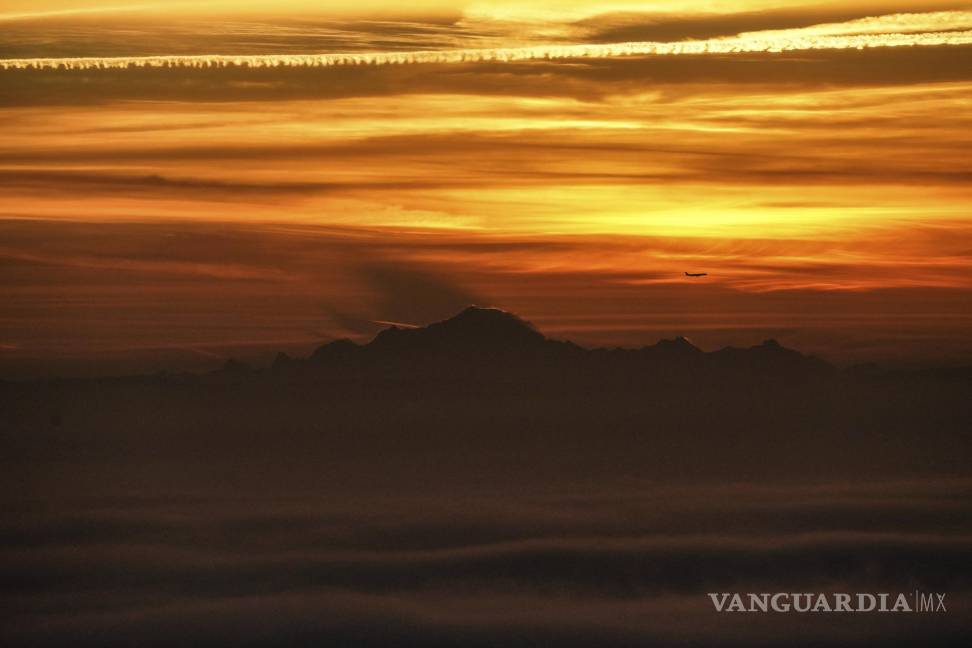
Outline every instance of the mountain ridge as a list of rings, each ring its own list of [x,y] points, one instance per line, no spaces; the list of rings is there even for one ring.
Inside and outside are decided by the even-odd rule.
[[[685,337],[679,336],[636,348],[584,348],[570,341],[549,339],[530,322],[510,312],[498,308],[469,306],[450,318],[417,327],[391,326],[382,330],[366,343],[360,344],[345,338],[331,341],[316,348],[307,359],[277,359],[272,367],[279,373],[290,371],[321,371],[376,367],[448,372],[471,366],[501,368],[512,374],[518,371],[556,371],[617,373],[650,369],[667,375],[692,374],[708,371],[808,375],[824,375],[837,370],[823,360],[783,346],[773,339],[748,348],[727,347],[709,352],[702,350]]]

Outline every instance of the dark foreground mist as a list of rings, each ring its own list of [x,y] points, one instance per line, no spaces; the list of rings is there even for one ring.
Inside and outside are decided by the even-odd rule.
[[[727,486],[698,488],[583,483],[546,492],[436,493],[291,498],[149,497],[67,498],[11,505],[2,529],[4,645],[168,646],[173,645],[361,645],[365,646],[676,645],[955,645],[972,630],[969,483],[842,485],[807,487]],[[947,593],[948,614],[717,614],[705,592],[909,592],[916,588]]]
[[[774,344],[705,354],[681,339],[634,351],[589,351],[547,339],[509,314],[473,308],[446,322],[423,329],[389,329],[368,346],[332,342],[304,361],[280,357],[271,369],[253,370],[232,364],[217,374],[3,384],[0,390],[4,514],[0,526],[0,641],[10,646],[283,645],[427,646],[798,645],[956,645],[972,633],[972,476],[969,471],[970,377],[963,371],[892,374],[869,368],[843,372]],[[716,613],[706,592],[910,592],[946,592],[947,614]]]

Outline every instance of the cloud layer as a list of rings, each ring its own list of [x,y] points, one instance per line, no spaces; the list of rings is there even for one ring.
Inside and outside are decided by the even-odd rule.
[[[0,59],[0,69],[54,69],[77,70],[155,67],[160,68],[183,67],[195,68],[228,67],[316,67],[378,65],[481,63],[594,58],[598,59],[639,56],[719,55],[753,53],[774,53],[794,51],[857,49],[889,47],[915,47],[960,46],[972,44],[972,30],[935,32],[865,33],[847,35],[807,34],[802,29],[768,34],[755,33],[732,37],[698,41],[660,42],[635,42],[607,44],[547,45],[540,46],[485,49],[461,49],[437,51],[421,51],[268,55],[194,55],[70,58]],[[962,14],[965,23],[971,22],[966,14]]]
[[[68,509],[51,501],[44,507],[19,507],[0,529],[4,637],[18,645],[56,645],[66,640],[81,645],[161,645],[183,640],[204,645],[267,645],[281,642],[347,641],[360,645],[522,645],[539,641],[561,645],[641,645],[691,640],[710,645],[769,645],[796,634],[810,645],[860,645],[882,639],[904,646],[945,643],[968,631],[969,533],[963,483],[929,482],[791,487],[656,487],[607,485],[567,495],[529,491],[468,494],[451,491],[448,499],[426,494],[277,499],[139,497],[74,499]],[[904,615],[837,615],[826,618],[795,615],[715,615],[705,591],[895,591],[912,588],[948,591],[949,614],[926,620]]]

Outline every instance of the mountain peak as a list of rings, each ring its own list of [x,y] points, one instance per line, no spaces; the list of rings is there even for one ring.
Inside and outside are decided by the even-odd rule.
[[[697,351],[700,350],[693,343],[683,336],[676,336],[675,338],[669,339],[663,339],[656,343],[656,346],[677,349],[681,349]]]
[[[703,352],[686,338],[681,335],[671,339],[662,339],[653,345],[643,348],[643,352],[657,355],[662,354],[666,356],[684,356],[702,354]]]
[[[406,345],[484,348],[517,347],[525,344],[543,342],[546,338],[530,324],[513,314],[498,308],[470,306],[451,318],[422,327],[410,329],[392,327],[379,333],[369,346],[381,348],[391,346]]]
[[[443,321],[442,323],[456,322],[481,322],[499,326],[510,325],[535,330],[533,326],[513,313],[494,307],[483,307],[475,305],[470,305],[454,316]]]
[[[468,307],[455,316],[427,328],[439,327],[456,331],[467,331],[471,334],[478,335],[494,335],[498,337],[506,337],[511,340],[518,339],[529,339],[542,340],[543,336],[533,325],[514,314],[498,308],[490,307],[482,307],[473,305]]]

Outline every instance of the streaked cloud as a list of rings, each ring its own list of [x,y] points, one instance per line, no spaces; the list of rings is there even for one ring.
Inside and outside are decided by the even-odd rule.
[[[972,30],[956,31],[922,31],[930,27],[936,27],[972,24],[972,15],[967,12],[948,12],[927,20],[920,14],[901,14],[880,20],[856,21],[842,25],[826,25],[814,28],[747,33],[734,37],[668,42],[636,42],[604,44],[547,45],[483,49],[456,49],[452,50],[270,55],[222,55],[216,54],[152,56],[9,59],[0,59],[0,69],[95,69],[157,67],[318,67],[367,65],[444,64],[625,57],[636,56],[720,55],[750,53],[773,53],[793,51],[893,47],[972,45]],[[881,29],[904,26],[904,32],[886,32]]]

